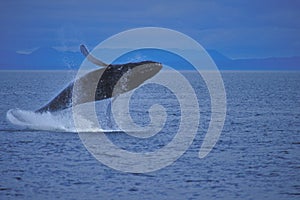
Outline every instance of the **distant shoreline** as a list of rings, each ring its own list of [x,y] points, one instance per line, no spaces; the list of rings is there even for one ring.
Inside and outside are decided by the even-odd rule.
[[[76,73],[79,69],[0,69],[0,72],[34,72],[32,73],[39,72],[72,72]],[[217,70],[222,73],[231,72],[300,72],[300,68],[299,70]],[[196,69],[192,70],[177,69],[173,69],[180,72],[194,72],[198,71]],[[216,70],[200,70],[203,72],[213,72]],[[163,70],[164,72],[171,71],[172,70],[167,70]],[[87,71],[89,71],[88,69]]]

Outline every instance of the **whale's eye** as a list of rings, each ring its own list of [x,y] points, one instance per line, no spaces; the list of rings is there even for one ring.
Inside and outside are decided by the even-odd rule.
[[[112,68],[112,66],[110,65],[108,66],[107,66],[106,70],[111,70]]]
[[[121,67],[118,67],[118,71],[121,71],[123,68],[123,66],[119,66]]]

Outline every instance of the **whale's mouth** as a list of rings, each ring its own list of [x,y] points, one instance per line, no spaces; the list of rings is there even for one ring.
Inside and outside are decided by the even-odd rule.
[[[117,82],[114,86],[112,96],[126,92],[138,87],[146,81],[156,75],[162,68],[163,67],[161,63],[149,61],[144,61],[146,62],[139,63],[134,67],[130,69],[124,74],[122,76]]]
[[[151,62],[147,63],[140,65],[135,68],[136,72],[143,76],[147,77],[151,77],[158,73],[162,68],[162,64],[157,62]]]
[[[136,80],[137,84],[139,84],[143,83],[143,82],[157,74],[162,68],[162,64],[157,62],[155,62],[149,61],[151,62],[142,63],[144,64],[139,65],[131,70],[131,75],[128,77],[130,81],[135,82]]]

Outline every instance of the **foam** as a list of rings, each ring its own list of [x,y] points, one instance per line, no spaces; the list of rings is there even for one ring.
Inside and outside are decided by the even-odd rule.
[[[54,113],[47,112],[41,113],[37,113],[33,111],[30,111],[18,109],[9,109],[6,115],[7,120],[11,122],[12,124],[26,128],[36,130],[50,131],[59,132],[119,132],[119,130],[104,130],[90,123],[88,119],[85,119],[86,126],[82,130],[78,130],[78,127],[75,127],[74,124],[71,109],[58,112]]]

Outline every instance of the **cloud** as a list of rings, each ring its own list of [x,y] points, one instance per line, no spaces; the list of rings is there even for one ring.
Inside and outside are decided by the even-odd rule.
[[[30,54],[38,49],[38,47],[33,48],[29,49],[17,50],[16,53],[21,54],[29,55]]]

